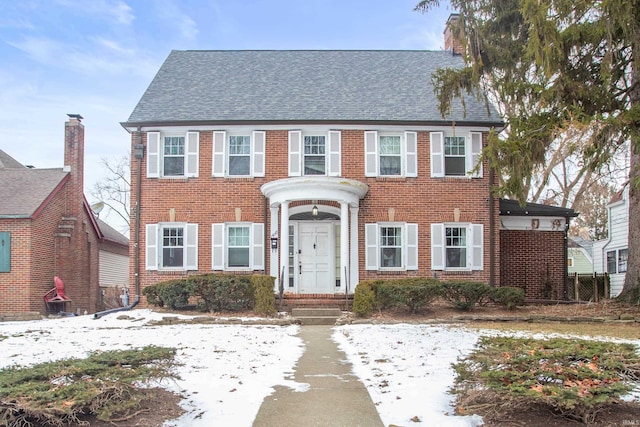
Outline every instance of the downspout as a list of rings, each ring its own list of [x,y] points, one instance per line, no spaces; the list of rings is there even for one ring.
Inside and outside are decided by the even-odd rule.
[[[264,243],[263,245],[264,253],[264,275],[267,275],[267,258],[271,246],[270,243],[270,239],[268,238],[267,225],[267,199],[265,195],[263,198],[263,219],[264,225],[263,229],[264,233],[263,239]]]
[[[495,247],[495,220],[494,216],[495,214],[494,209],[495,199],[493,194],[494,180],[494,176],[493,169],[489,166],[489,250],[490,254],[489,273],[489,286],[495,286],[495,253],[494,255]]]
[[[564,300],[568,300],[568,261],[567,263],[568,257],[568,233],[570,226],[570,218],[568,215],[566,218],[566,223],[564,233],[564,269],[563,267],[564,273],[564,278],[563,282],[564,286],[563,293]]]
[[[93,319],[97,319],[105,315],[117,312],[130,310],[136,306],[140,300],[140,213],[141,207],[140,203],[141,197],[141,182],[142,176],[141,172],[142,164],[142,160],[144,156],[144,146],[142,142],[142,133],[140,125],[137,130],[137,142],[134,146],[133,154],[135,159],[137,159],[136,182],[135,218],[134,237],[134,274],[135,300],[130,304],[126,306],[95,313]]]

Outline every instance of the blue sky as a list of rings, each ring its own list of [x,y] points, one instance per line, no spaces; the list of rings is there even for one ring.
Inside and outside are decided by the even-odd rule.
[[[90,200],[90,189],[104,174],[99,159],[120,157],[129,151],[129,134],[118,123],[125,121],[171,49],[233,50],[238,49],[325,49],[442,50],[444,24],[451,11],[446,0],[437,9],[425,14],[412,11],[418,0],[90,0],[1,0],[0,6],[0,148],[22,163],[42,168],[63,166],[63,141],[66,113],[80,113],[85,119],[85,192]]]

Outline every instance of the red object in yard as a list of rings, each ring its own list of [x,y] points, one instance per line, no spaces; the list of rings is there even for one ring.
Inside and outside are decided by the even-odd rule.
[[[49,312],[60,311],[64,311],[66,303],[70,303],[71,299],[65,295],[64,290],[64,282],[58,276],[54,276],[55,287],[48,291],[44,296],[44,300],[46,305]],[[55,310],[58,304],[62,304],[62,310]]]

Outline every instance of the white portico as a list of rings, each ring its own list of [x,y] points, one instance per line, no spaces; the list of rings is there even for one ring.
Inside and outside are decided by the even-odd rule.
[[[307,176],[281,179],[264,184],[261,188],[262,193],[268,198],[271,211],[270,234],[278,239],[280,256],[272,248],[270,259],[270,275],[276,277],[276,288],[282,279],[285,292],[312,294],[326,294],[352,292],[359,279],[358,270],[358,220],[359,200],[364,197],[368,190],[367,184],[354,180],[328,176],[311,177]],[[294,202],[306,202],[295,206],[290,206]],[[334,202],[329,204],[324,204],[320,202]]]

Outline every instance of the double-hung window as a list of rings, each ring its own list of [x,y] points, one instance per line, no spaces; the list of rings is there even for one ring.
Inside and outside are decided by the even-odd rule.
[[[289,131],[288,146],[288,162],[289,176],[340,176],[341,172],[341,132],[336,130],[307,132],[300,130]]]
[[[154,132],[147,132],[147,176],[151,178],[164,177],[197,177],[199,166],[199,132],[174,133]]]
[[[365,151],[365,176],[374,177],[417,177],[417,132],[389,132],[367,131],[364,133]]]
[[[483,224],[455,223],[435,223],[431,225],[431,250],[432,270],[483,270]]]
[[[371,223],[365,225],[366,267],[367,270],[418,270],[418,225],[410,223]]]
[[[323,135],[304,135],[304,158],[303,162],[304,166],[304,175],[326,175],[326,137]]]
[[[266,135],[265,131],[241,132],[213,131],[212,173],[213,177],[265,177],[265,143]]]
[[[212,224],[212,270],[264,270],[264,224],[258,223],[231,222],[233,223],[218,223]]]
[[[146,266],[147,270],[197,270],[198,254],[198,225],[185,223],[159,223],[157,224],[147,224],[146,229]]]
[[[442,132],[430,132],[430,139],[431,165],[431,177],[461,177],[482,178],[482,165],[480,162],[482,150],[482,133],[478,132],[470,132],[466,135],[455,136],[453,135],[446,135]]]
[[[608,251],[606,256],[607,264],[607,271],[609,274],[624,273],[627,271],[627,267],[628,249],[619,249],[617,250]]]

